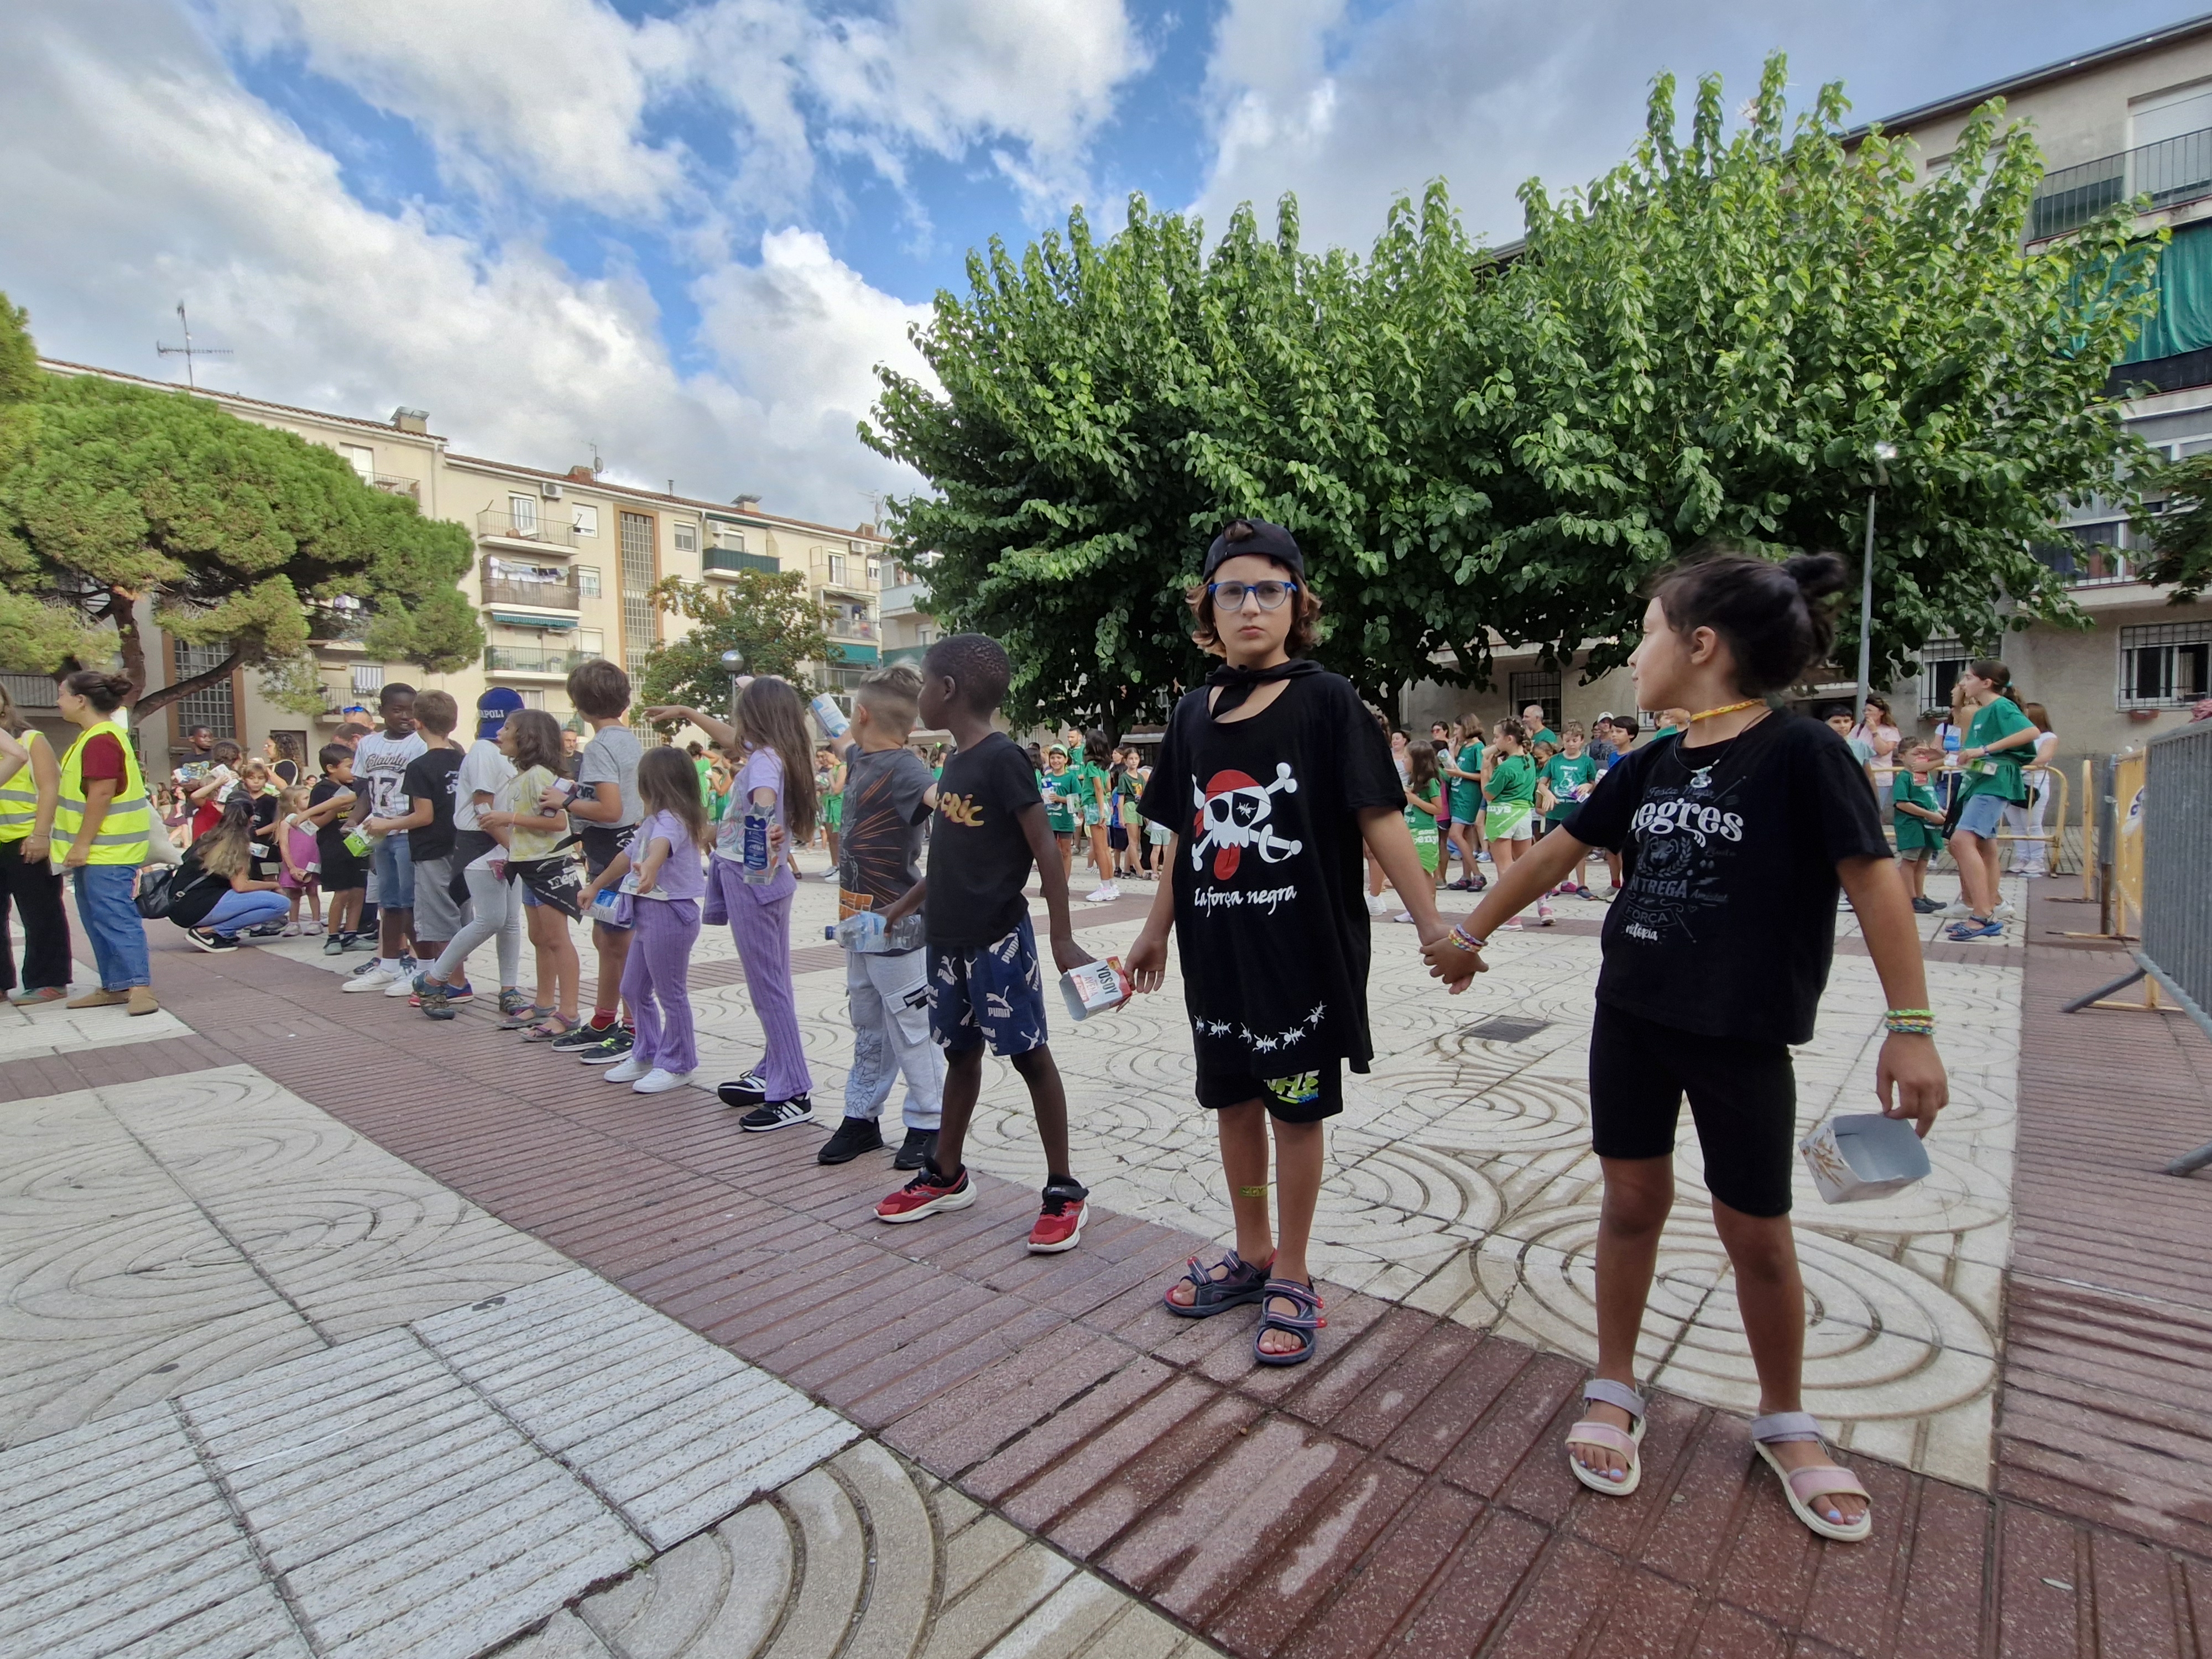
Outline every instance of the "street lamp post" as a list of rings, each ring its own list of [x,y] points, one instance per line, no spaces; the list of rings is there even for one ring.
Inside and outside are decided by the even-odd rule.
[[[1855,712],[1856,723],[1863,726],[1866,703],[1870,689],[1870,647],[1876,504],[1878,490],[1887,483],[1886,464],[1897,456],[1895,445],[1883,441],[1875,444],[1872,451],[1875,466],[1875,482],[1869,489],[1863,558],[1862,593]]]
[[[733,648],[720,653],[719,659],[729,678],[729,720],[734,726],[737,717],[737,706],[740,686],[740,676],[744,665],[744,657],[741,651]]]

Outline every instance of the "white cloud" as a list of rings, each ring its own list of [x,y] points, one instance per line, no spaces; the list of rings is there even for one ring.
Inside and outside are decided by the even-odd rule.
[[[649,294],[625,276],[587,282],[524,243],[492,251],[409,215],[378,214],[347,194],[335,160],[238,88],[204,43],[160,0],[56,12],[18,26],[0,65],[0,164],[9,179],[9,211],[0,218],[0,286],[30,308],[42,349],[52,355],[158,376],[150,342],[179,295],[190,298],[202,340],[234,347],[216,383],[288,403],[377,416],[402,403],[425,407],[459,449],[559,468],[585,459],[593,441],[621,474],[712,495],[758,489],[774,508],[851,523],[863,515],[856,490],[913,487],[916,481],[864,449],[852,434],[872,362],[904,347],[905,307],[867,286],[814,238],[769,238],[758,272],[724,271],[708,295],[713,366],[685,376],[672,368]]]

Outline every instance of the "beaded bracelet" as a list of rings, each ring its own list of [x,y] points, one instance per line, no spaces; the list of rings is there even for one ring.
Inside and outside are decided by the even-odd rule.
[[[1887,1011],[1885,1017],[1886,1030],[1892,1034],[1917,1035],[1933,1036],[1935,1022],[1932,1008],[1911,1009],[1893,1009]]]
[[[1462,922],[1452,926],[1449,937],[1461,950],[1473,953],[1478,953],[1482,950],[1484,942],[1471,933]]]

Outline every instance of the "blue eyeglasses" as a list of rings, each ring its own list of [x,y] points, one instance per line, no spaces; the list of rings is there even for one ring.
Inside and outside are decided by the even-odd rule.
[[[1233,611],[1241,609],[1248,594],[1255,599],[1262,611],[1273,611],[1279,608],[1298,586],[1297,582],[1272,580],[1252,583],[1234,580],[1218,581],[1207,585],[1207,591],[1218,606]]]

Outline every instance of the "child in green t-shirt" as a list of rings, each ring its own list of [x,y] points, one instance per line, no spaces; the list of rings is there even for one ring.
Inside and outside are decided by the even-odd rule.
[[[1933,914],[1942,907],[1925,896],[1926,870],[1942,843],[1943,811],[1929,782],[1929,771],[1942,762],[1942,750],[1923,744],[1903,754],[1905,771],[1892,780],[1893,817],[1898,859],[1911,894],[1912,907],[1917,914]]]
[[[1546,813],[1547,830],[1569,823],[1595,786],[1599,771],[1595,757],[1586,751],[1586,730],[1579,722],[1569,721],[1563,726],[1561,751],[1548,757],[1540,769],[1540,803]],[[1583,880],[1583,869],[1579,865],[1551,896],[1597,899]],[[1540,904],[1540,921],[1545,913]]]
[[[1435,880],[1438,873],[1442,839],[1438,820],[1443,793],[1434,747],[1424,742],[1407,745],[1408,780],[1405,791],[1404,817],[1425,872]],[[1411,924],[1414,919],[1409,911],[1401,911],[1396,919]]]
[[[1502,877],[1518,855],[1533,846],[1536,771],[1534,763],[1522,747],[1526,735],[1519,720],[1501,720],[1484,762],[1480,786],[1486,803],[1486,830],[1495,872]],[[1504,928],[1516,930],[1522,926],[1517,916],[1502,924]],[[1549,916],[1540,900],[1540,920]]]
[[[2039,730],[2012,698],[2009,669],[1995,659],[1976,659],[1961,671],[1956,685],[1963,705],[1973,710],[1958,757],[1964,781],[1951,845],[1960,873],[1961,901],[1968,915],[1947,931],[1947,937],[1957,941],[2002,938],[2004,917],[1998,914],[2000,896],[1997,836],[2004,807],[2028,799],[2022,763],[2032,759]]]
[[[1484,807],[1480,782],[1485,750],[1483,723],[1471,715],[1460,726],[1456,753],[1440,758],[1440,768],[1446,778],[1451,842],[1458,849],[1463,871],[1461,878],[1447,884],[1453,890],[1481,891],[1488,883],[1478,867]]]
[[[1040,793],[1047,808],[1048,827],[1061,851],[1064,877],[1072,874],[1082,783],[1071,769],[1066,749],[1055,744],[1046,751],[1046,769],[1040,780]]]

